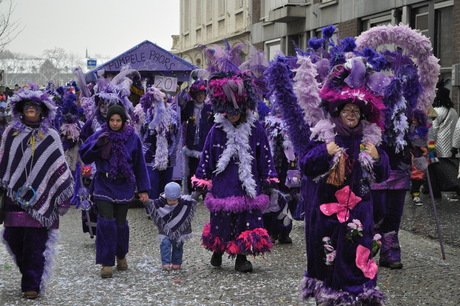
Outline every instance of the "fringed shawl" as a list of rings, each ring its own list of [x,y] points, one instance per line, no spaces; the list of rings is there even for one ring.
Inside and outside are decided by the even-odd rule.
[[[26,184],[31,185],[36,192],[36,200],[28,206],[20,206],[45,227],[49,227],[58,219],[57,205],[72,197],[73,189],[73,177],[65,159],[59,135],[55,130],[50,129],[44,134],[42,139],[38,134],[38,129],[34,129],[27,127],[19,133],[11,126],[5,131],[0,149],[0,186],[5,188],[9,197],[14,200],[16,199],[16,192]],[[28,143],[33,134],[36,139],[36,147],[32,158],[32,148]],[[30,201],[34,195],[29,191],[22,197],[26,201]]]
[[[163,196],[158,199],[149,201],[147,205],[147,209],[154,222],[159,228],[160,234],[163,233],[172,240],[177,241],[181,241],[190,238],[191,230],[191,222],[193,219],[196,208],[196,201],[189,196],[182,196],[177,205],[169,206],[166,199]]]

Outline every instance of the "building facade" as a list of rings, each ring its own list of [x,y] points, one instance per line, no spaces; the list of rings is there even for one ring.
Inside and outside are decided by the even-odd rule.
[[[199,45],[224,44],[225,38],[232,47],[236,43],[249,41],[260,50],[264,50],[268,60],[272,59],[279,51],[286,55],[295,55],[295,47],[305,49],[310,38],[320,35],[322,28],[335,24],[341,37],[354,37],[374,26],[402,23],[419,30],[431,40],[434,54],[440,61],[442,77],[453,80],[449,85],[452,89],[452,99],[458,105],[460,81],[460,31],[454,31],[460,24],[460,0],[181,0],[181,34],[175,38],[175,52],[188,61],[202,68],[205,64]]]
[[[179,37],[173,37],[173,46],[172,51],[187,61],[197,66],[202,67],[206,64],[199,45],[224,45],[226,39],[230,47],[241,42],[245,42],[250,40],[251,21],[252,20],[249,8],[250,0],[180,0],[180,15],[181,20]]]

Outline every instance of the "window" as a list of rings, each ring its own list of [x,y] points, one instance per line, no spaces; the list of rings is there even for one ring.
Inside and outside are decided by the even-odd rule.
[[[439,63],[441,66],[441,74],[450,73],[452,65],[454,63],[452,42],[454,18],[453,13],[453,1],[444,1],[442,2],[438,2],[433,5],[426,5],[414,8],[411,12],[411,27],[419,30],[424,35],[430,38],[433,48],[433,53],[440,60]]]
[[[241,8],[243,8],[244,4],[244,0],[235,0],[235,9],[237,10]]]
[[[206,38],[207,40],[211,40],[213,37],[212,26],[211,24],[207,26],[206,27]]]
[[[289,35],[287,41],[287,55],[291,56],[295,56],[296,54],[295,48],[301,48],[300,44],[301,40],[301,34],[297,34],[293,35]]]
[[[244,27],[243,12],[239,12],[241,13],[235,14],[235,21],[236,29],[239,30],[237,29],[242,29]]]
[[[218,15],[221,16],[225,14],[226,6],[226,1],[224,0],[217,0],[218,2]]]
[[[223,20],[219,20],[218,23],[218,34],[221,35],[225,33],[225,19],[221,19]]]
[[[371,28],[377,26],[383,25],[387,25],[392,23],[392,19],[391,15],[388,14],[386,15],[376,17],[372,17],[366,20],[363,20],[362,25],[363,31],[369,30]]]
[[[259,18],[263,21],[266,21],[268,19],[269,13],[269,7],[265,0],[261,0],[260,11],[261,9],[260,14],[261,18]]]
[[[213,6],[214,0],[205,0],[207,1],[206,10],[206,18],[207,16],[206,20],[208,21],[211,21],[213,16]]]
[[[195,11],[196,16],[195,23],[196,21],[196,26],[199,27],[201,25],[202,21],[202,2],[203,1],[199,0],[196,3],[196,13]]]
[[[268,62],[269,61],[273,60],[278,54],[281,49],[281,43],[280,39],[276,39],[278,40],[269,41],[265,42],[265,46],[267,58]]]
[[[439,64],[443,67],[450,67],[454,64],[452,43],[454,18],[453,13],[453,7],[444,7],[446,8],[437,9],[435,12],[435,23],[434,48],[434,54],[440,59]]]
[[[190,29],[190,1],[185,1],[183,2],[184,6],[183,14],[184,26],[184,32],[188,32]]]

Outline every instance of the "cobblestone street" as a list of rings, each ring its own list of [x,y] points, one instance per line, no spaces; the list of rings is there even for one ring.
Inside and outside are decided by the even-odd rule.
[[[100,266],[95,265],[95,241],[81,231],[80,212],[72,208],[62,219],[59,242],[52,276],[48,284],[46,293],[34,301],[22,299],[20,289],[20,274],[3,244],[0,248],[0,305],[205,305],[315,305],[314,300],[301,301],[298,288],[306,266],[303,222],[295,221],[292,236],[294,243],[290,245],[276,245],[268,255],[250,259],[254,266],[254,272],[246,274],[239,273],[234,270],[234,261],[224,257],[222,268],[213,268],[209,263],[211,254],[200,245],[200,233],[208,218],[208,212],[200,202],[193,224],[195,238],[185,243],[183,270],[168,272],[162,271],[158,243],[156,239],[157,231],[152,221],[148,220],[142,207],[134,207],[130,209],[128,216],[131,228],[131,244],[128,256],[129,270],[120,272],[115,269],[113,279],[100,279]],[[460,248],[446,244],[446,261],[442,260],[438,241],[402,230],[400,236],[404,268],[400,270],[390,270],[384,267],[379,270],[379,286],[387,298],[387,305],[459,305],[460,299]]]

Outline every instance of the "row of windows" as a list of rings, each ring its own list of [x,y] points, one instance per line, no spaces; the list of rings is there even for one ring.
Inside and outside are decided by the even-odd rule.
[[[427,1],[402,8],[398,8],[388,12],[382,12],[374,16],[368,16],[361,19],[360,24],[361,31],[365,31],[375,26],[381,25],[385,25],[390,23],[397,24],[402,21],[408,22],[411,27],[420,30],[420,32],[431,39],[435,56],[440,59],[441,73],[446,77],[450,78],[451,68],[454,63],[454,53],[451,44],[453,33],[453,0],[448,0],[444,1]],[[306,48],[306,43],[313,35],[320,36],[321,28],[314,31],[309,31],[278,38],[271,41],[265,41],[265,49],[268,60],[272,59],[280,49],[287,55],[295,55],[293,40],[298,47]],[[205,5],[205,9],[196,19],[197,26],[205,22],[212,17],[213,8],[217,8],[220,13],[225,12],[225,8],[230,8],[229,6],[235,4],[235,8],[240,8],[247,9],[249,0],[233,1],[217,0],[198,0],[199,5]],[[215,34],[220,35],[226,31],[230,32],[225,18],[221,18],[216,25],[208,23],[203,29],[195,29],[197,40],[202,42],[213,39]],[[274,9],[276,5],[299,4],[311,4],[314,0],[273,0],[269,1],[261,1],[260,14],[262,21],[267,9]],[[243,16],[242,10],[235,15],[235,26],[243,24],[242,20]],[[321,3],[325,5],[338,2],[338,0],[322,0]],[[190,13],[190,6],[193,0],[184,0]],[[190,35],[186,35],[184,41],[187,46],[190,42]],[[213,33],[213,27],[217,26],[217,33]],[[207,19],[202,19],[205,15]]]
[[[190,16],[194,13],[196,26],[200,25],[204,22],[209,22],[215,17],[224,16],[226,12],[232,10],[231,4],[233,6],[233,10],[237,10],[243,8],[246,0],[233,0],[229,1],[225,0],[197,0],[195,1],[189,0],[182,1],[183,21],[183,28],[185,32],[189,31],[191,26],[191,21]],[[193,6],[195,9],[192,13],[192,8]],[[216,12],[217,16],[214,15]]]

